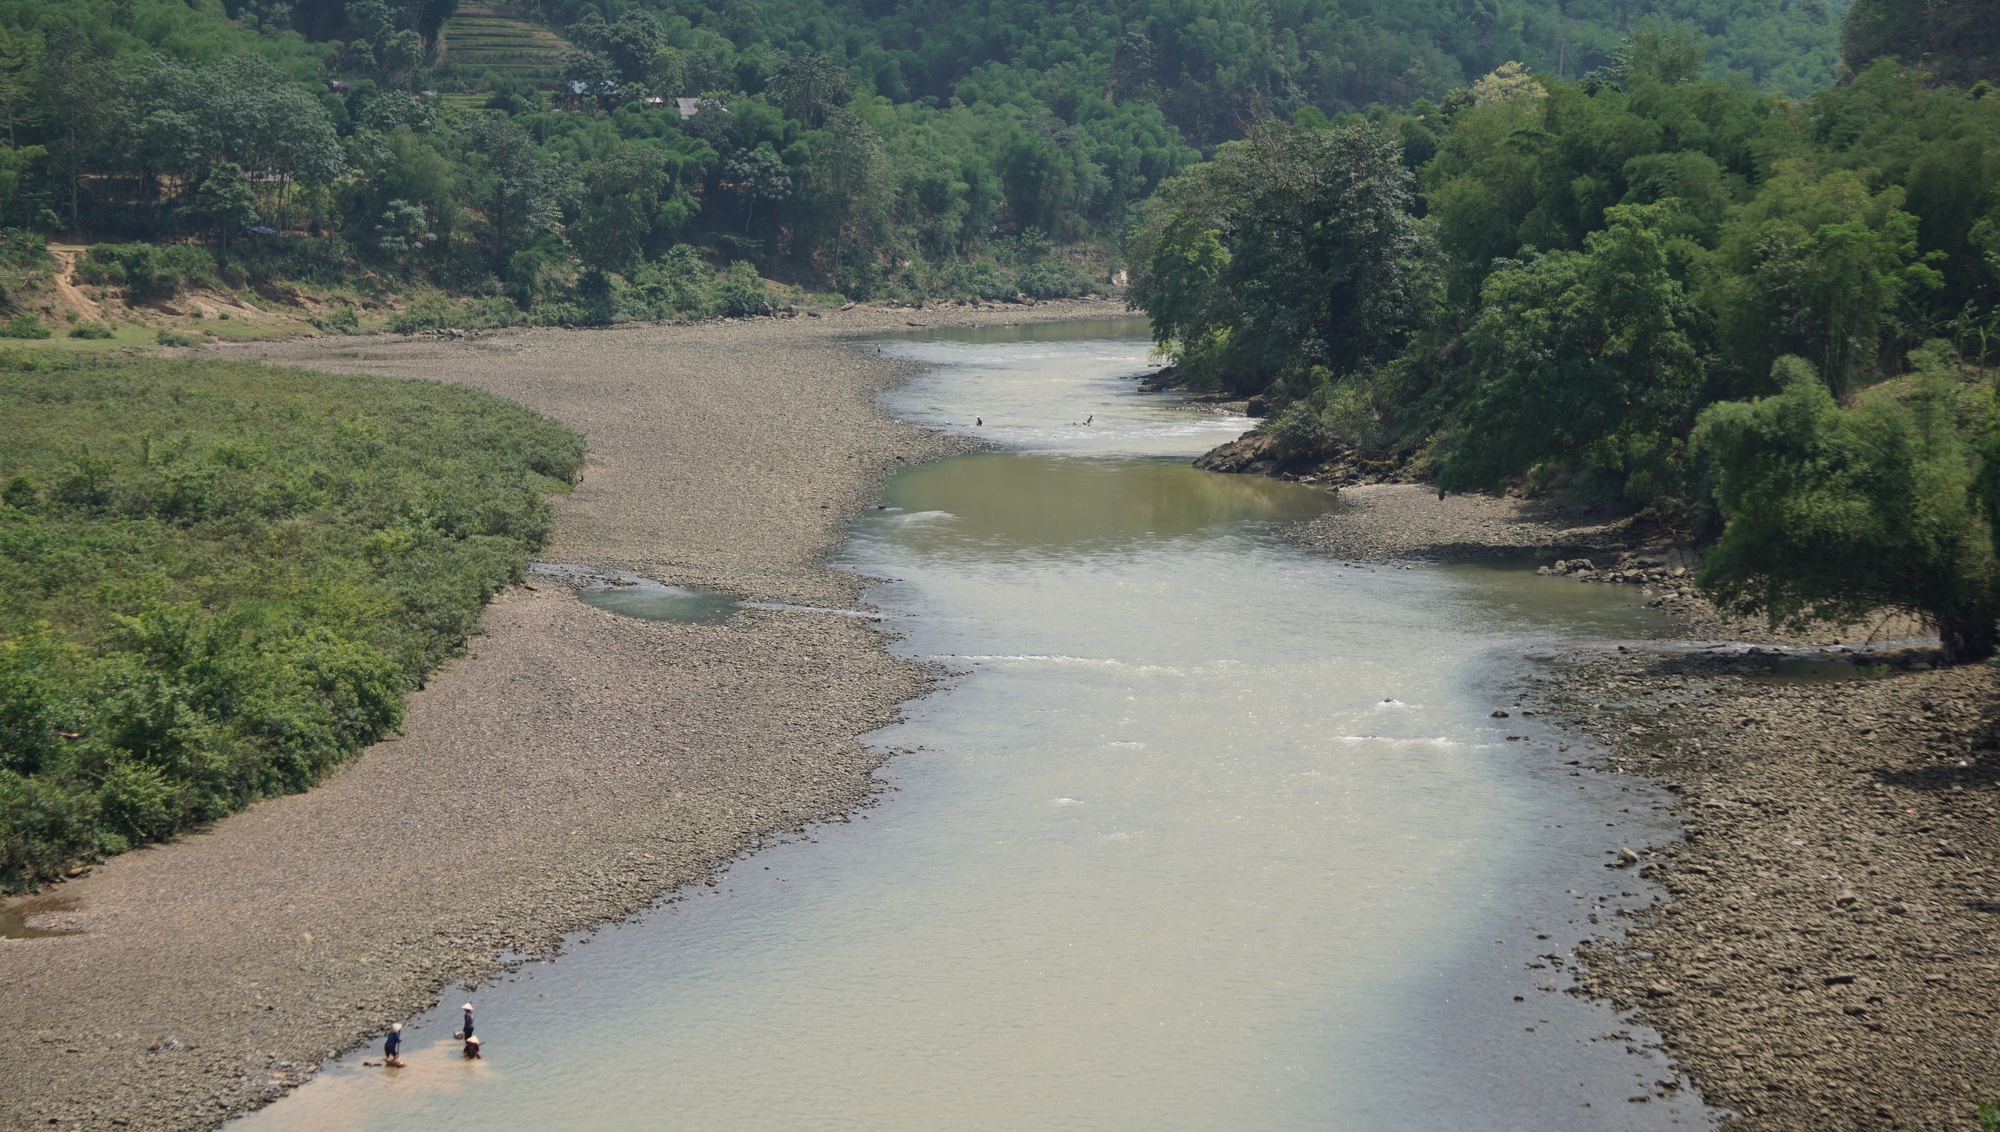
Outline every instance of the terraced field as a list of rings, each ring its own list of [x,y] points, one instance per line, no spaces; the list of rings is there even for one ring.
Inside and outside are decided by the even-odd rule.
[[[468,4],[460,7],[444,27],[442,64],[463,74],[490,71],[543,88],[551,88],[559,78],[563,57],[571,45],[552,31],[505,7]]]

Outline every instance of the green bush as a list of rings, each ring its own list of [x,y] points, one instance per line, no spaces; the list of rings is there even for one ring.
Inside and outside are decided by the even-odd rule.
[[[440,293],[433,293],[421,297],[404,310],[396,313],[390,320],[390,330],[405,334],[438,329],[488,329],[528,324],[530,320],[508,299],[496,297],[481,298],[459,303]]]
[[[1057,257],[1048,257],[1031,264],[1020,271],[1017,283],[1021,292],[1037,299],[1075,298],[1094,293],[1098,288],[1073,262]]]
[[[268,795],[300,789],[398,724],[403,696],[474,633],[484,600],[519,573],[553,523],[547,496],[573,480],[583,461],[579,436],[519,406],[460,386],[191,361],[16,357],[0,360],[0,547],[0,890],[32,887],[77,861],[168,836]]]
[[[84,320],[68,331],[68,337],[75,339],[106,340],[114,338],[114,332],[110,326],[99,320]]]
[[[709,307],[721,316],[746,317],[768,313],[773,309],[772,294],[751,263],[739,261],[730,265],[712,284]]]
[[[188,347],[195,345],[196,339],[189,335],[169,329],[163,329],[157,331],[156,340],[160,345],[170,347]]]
[[[5,323],[0,325],[0,337],[19,339],[46,339],[52,337],[52,331],[34,316],[25,311],[17,313]]]
[[[205,248],[181,244],[161,245],[131,243],[94,245],[78,263],[76,273],[84,281],[99,285],[123,287],[129,296],[136,299],[170,298],[193,286],[214,284],[217,279],[216,263],[212,254]]]
[[[544,301],[536,304],[531,310],[535,325],[571,327],[588,325],[591,321],[590,313],[579,304],[562,301]]]
[[[335,304],[325,315],[313,320],[313,325],[324,333],[344,335],[358,333],[359,327],[359,314],[354,306],[345,302]]]

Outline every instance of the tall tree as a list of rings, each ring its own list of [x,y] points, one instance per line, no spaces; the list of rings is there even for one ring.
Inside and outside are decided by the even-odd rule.
[[[1412,182],[1395,135],[1370,123],[1327,129],[1268,122],[1182,183],[1162,189],[1166,209],[1154,211],[1152,232],[1137,243],[1149,258],[1134,299],[1154,316],[1154,335],[1196,377],[1244,392],[1257,392],[1279,378],[1299,379],[1317,366],[1337,376],[1358,372],[1391,356],[1424,315],[1420,231],[1412,213]]]

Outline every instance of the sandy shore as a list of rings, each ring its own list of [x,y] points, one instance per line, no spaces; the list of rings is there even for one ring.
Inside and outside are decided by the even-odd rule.
[[[856,741],[929,686],[929,673],[886,654],[881,636],[853,617],[749,610],[718,626],[644,622],[593,610],[560,585],[532,584],[506,593],[488,610],[485,635],[412,698],[403,737],[374,747],[311,792],[261,803],[194,836],[123,855],[50,892],[67,907],[28,922],[81,932],[0,943],[0,1128],[206,1128],[276,1097],[323,1059],[432,1004],[443,987],[492,972],[499,952],[543,952],[569,933],[627,915],[772,835],[845,812],[868,798],[879,756]],[[861,580],[823,567],[855,512],[896,467],[956,451],[957,442],[886,418],[872,398],[908,368],[856,346],[855,338],[910,328],[1123,315],[1117,303],[1073,303],[983,310],[851,311],[818,319],[516,332],[469,340],[323,339],[216,352],[323,368],[464,382],[517,400],[586,432],[592,448],[583,485],[560,503],[557,536],[542,556],[775,601],[844,607],[856,601]]]

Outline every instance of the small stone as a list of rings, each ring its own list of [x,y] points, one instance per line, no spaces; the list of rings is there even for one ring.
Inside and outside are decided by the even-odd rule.
[[[1628,867],[1641,861],[1638,853],[1629,847],[1621,847],[1617,853],[1617,859],[1618,867]]]
[[[1646,990],[1648,997],[1655,998],[1671,997],[1674,992],[1670,986],[1657,982],[1647,985]]]
[[[1842,908],[1848,908],[1858,903],[1859,897],[1851,891],[1841,891],[1834,899],[1835,905]]]
[[[1495,709],[1491,714],[1491,718],[1510,718],[1510,713],[1504,710]]]

